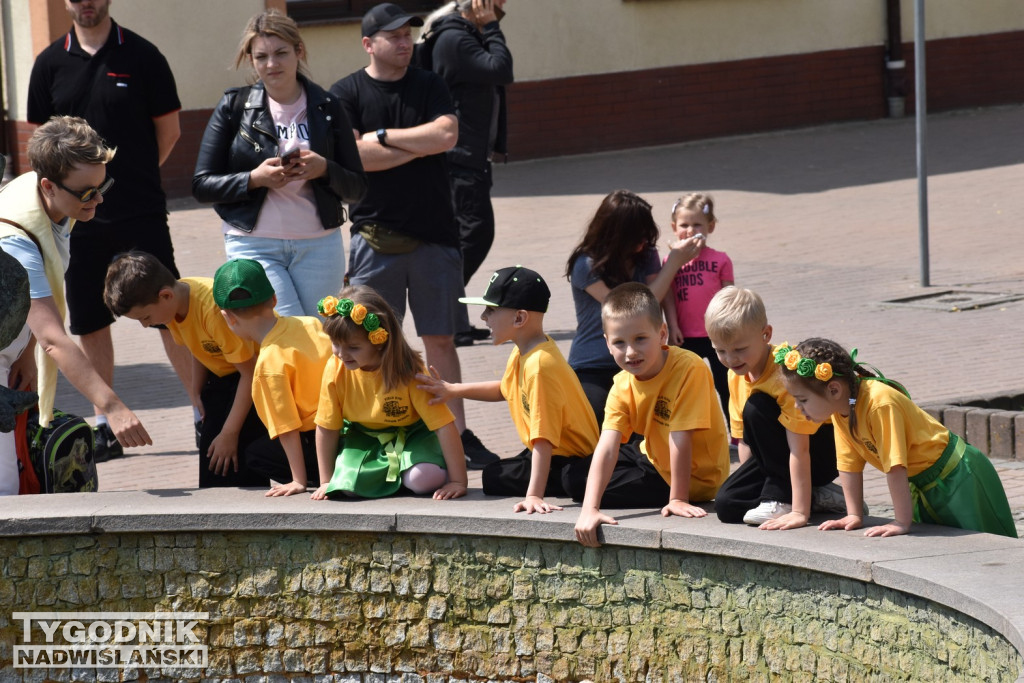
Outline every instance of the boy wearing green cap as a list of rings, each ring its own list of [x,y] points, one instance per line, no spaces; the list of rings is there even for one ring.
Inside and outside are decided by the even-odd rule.
[[[460,303],[486,305],[481,317],[491,330],[494,345],[512,341],[516,346],[509,359],[501,381],[451,384],[443,381],[431,367],[432,376],[417,374],[421,388],[435,395],[435,401],[463,398],[488,401],[507,401],[512,419],[526,449],[516,456],[489,464],[482,470],[483,492],[489,495],[522,496],[523,500],[514,505],[514,511],[545,513],[563,508],[545,502],[544,496],[567,496],[562,480],[562,468],[580,458],[589,459],[596,445],[599,433],[595,415],[578,379],[553,340],[543,332],[543,317],[548,307],[550,292],[541,276],[530,269],[518,266],[499,269],[492,275],[482,298],[459,298]]]
[[[314,489],[320,485],[315,439],[316,429],[315,419],[319,403],[324,369],[332,355],[332,345],[318,318],[303,316],[278,317],[273,310],[278,299],[261,263],[248,259],[234,259],[224,264],[216,271],[212,294],[228,326],[242,339],[259,345],[252,385],[252,400],[269,434],[251,444],[246,451],[247,460],[253,469],[267,474],[276,484],[267,492],[266,496],[286,496],[305,492],[310,484]]]
[[[214,299],[212,279],[199,277],[178,279],[153,256],[145,252],[133,251],[118,256],[107,269],[103,300],[114,315],[137,320],[145,327],[166,326],[175,342],[188,348],[193,357],[192,378],[193,392],[199,396],[201,421],[197,426],[200,456],[199,487],[250,486],[268,486],[268,478],[247,467],[244,452],[249,444],[267,433],[252,404],[251,388],[258,347],[254,342],[242,340],[229,328]]]

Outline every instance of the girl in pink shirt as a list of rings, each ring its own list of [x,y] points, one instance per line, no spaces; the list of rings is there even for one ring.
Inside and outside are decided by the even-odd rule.
[[[727,370],[717,359],[704,326],[704,315],[710,301],[719,290],[734,284],[733,265],[727,254],[706,246],[706,240],[716,227],[713,197],[703,193],[690,193],[674,202],[671,219],[673,231],[678,239],[683,240],[699,235],[704,245],[698,255],[679,270],[672,280],[671,294],[674,305],[664,305],[669,331],[669,343],[687,349],[709,361],[714,379],[715,387],[727,416],[729,396]]]

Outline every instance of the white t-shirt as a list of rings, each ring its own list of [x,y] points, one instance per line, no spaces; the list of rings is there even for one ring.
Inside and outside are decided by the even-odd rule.
[[[313,191],[309,181],[294,181],[279,189],[270,189],[262,206],[253,231],[248,234],[226,223],[222,225],[224,234],[282,239],[304,239],[322,237],[325,233],[317,213]],[[310,148],[307,121],[307,98],[304,90],[294,103],[284,105],[267,96],[269,111],[274,122],[278,137],[280,151],[285,152],[295,149],[306,150]]]

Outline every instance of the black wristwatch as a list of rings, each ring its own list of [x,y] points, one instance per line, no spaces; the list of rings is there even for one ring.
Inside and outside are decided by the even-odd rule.
[[[387,132],[385,128],[379,128],[376,132],[377,139],[382,146],[388,147],[387,140]]]

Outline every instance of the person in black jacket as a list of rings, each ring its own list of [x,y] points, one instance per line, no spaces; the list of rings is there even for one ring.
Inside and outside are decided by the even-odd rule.
[[[444,79],[451,93],[459,121],[459,136],[457,145],[447,153],[454,211],[459,226],[464,284],[468,283],[485,258],[494,240],[495,222],[490,193],[492,185],[491,160],[494,154],[507,155],[506,141],[507,133],[505,87],[513,82],[513,60],[499,25],[505,0],[458,0],[447,4],[428,18],[421,36],[422,48],[430,51],[430,68]],[[456,345],[468,345],[489,335],[487,330],[470,328],[467,313],[462,311],[462,320],[455,338]]]
[[[317,300],[342,289],[345,270],[344,248],[340,228],[346,216],[342,202],[357,203],[366,192],[366,179],[352,133],[352,125],[337,99],[305,76],[306,49],[294,21],[274,9],[252,17],[244,31],[234,66],[250,63],[258,80],[249,87],[228,89],[214,111],[202,139],[192,184],[193,196],[201,202],[212,202],[222,220],[227,259],[244,258],[260,261],[275,289],[278,314],[315,316]]]

